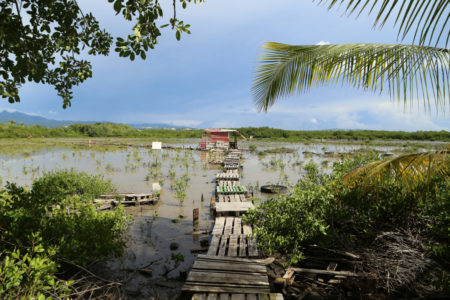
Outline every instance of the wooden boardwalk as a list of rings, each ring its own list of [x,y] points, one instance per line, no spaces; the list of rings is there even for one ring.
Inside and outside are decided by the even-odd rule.
[[[203,255],[199,255],[196,260],[183,287],[183,291],[209,293],[260,294],[262,293],[269,294],[270,290],[268,281],[266,268],[264,264],[250,260],[251,259],[222,257]]]
[[[252,235],[252,228],[242,220],[239,216],[254,206],[252,202],[248,201],[246,188],[239,184],[240,152],[234,152],[226,157],[224,163],[224,171],[216,175],[216,193],[217,201],[211,209],[215,210],[216,217],[211,240],[207,255],[198,255],[182,289],[185,296],[192,296],[192,299],[225,300],[283,300],[282,294],[271,294],[265,265],[257,260],[253,259],[258,257],[257,241]]]
[[[214,228],[212,232],[212,238],[210,246],[208,250],[208,255],[217,256],[242,257],[258,257],[258,253],[256,239],[250,236],[252,232],[252,230],[250,226],[243,223],[242,219],[238,217],[217,217]]]

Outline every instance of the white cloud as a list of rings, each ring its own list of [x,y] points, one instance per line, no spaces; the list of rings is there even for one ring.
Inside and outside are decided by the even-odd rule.
[[[330,129],[334,128],[349,129],[399,130],[409,131],[430,130],[450,130],[447,119],[443,120],[442,125],[439,125],[439,117],[432,117],[425,112],[417,111],[405,111],[403,107],[386,99],[380,98],[365,98],[363,99],[342,99],[331,101],[303,101],[302,105],[293,101],[285,102],[277,104],[269,110],[269,114],[273,119],[278,118],[284,118],[285,122],[294,117],[298,120],[296,125],[298,129],[311,127],[311,123],[316,124],[313,120],[320,124],[320,129]]]
[[[319,41],[319,42],[315,44],[318,45],[328,45],[331,43],[327,41],[321,41],[323,40]]]
[[[57,112],[55,111],[50,110],[49,109],[48,114],[57,114]]]
[[[319,123],[318,122],[316,118],[311,118],[310,121],[311,123],[315,124]]]

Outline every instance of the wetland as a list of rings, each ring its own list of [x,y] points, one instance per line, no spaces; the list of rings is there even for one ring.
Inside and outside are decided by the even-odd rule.
[[[104,278],[123,283],[123,292],[132,298],[156,295],[163,297],[176,295],[181,285],[180,280],[190,268],[195,258],[191,250],[201,248],[208,239],[208,234],[193,234],[193,223],[192,212],[194,208],[199,208],[199,228],[206,233],[212,229],[213,223],[210,208],[210,199],[214,194],[214,179],[221,166],[208,163],[215,159],[214,153],[196,150],[201,139],[163,139],[163,150],[152,150],[149,146],[153,140],[144,138],[122,138],[108,139],[67,138],[63,139],[0,139],[0,185],[13,182],[21,186],[30,187],[33,181],[48,172],[67,169],[102,176],[114,185],[117,193],[159,193],[159,202],[155,205],[145,205],[125,208],[125,212],[133,217],[126,233],[126,248],[123,256],[96,263],[91,269]],[[241,171],[241,182],[252,194],[255,202],[262,201],[273,196],[259,192],[260,185],[281,184],[292,188],[305,173],[304,166],[313,160],[323,171],[331,170],[334,162],[361,154],[375,153],[381,157],[394,156],[406,153],[445,149],[448,144],[437,142],[409,142],[399,141],[362,143],[358,142],[320,141],[301,143],[270,141],[243,141],[238,145],[243,151],[243,167]]]

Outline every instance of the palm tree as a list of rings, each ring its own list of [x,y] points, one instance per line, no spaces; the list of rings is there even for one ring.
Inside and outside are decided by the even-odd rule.
[[[430,111],[433,105],[438,111],[449,107],[450,91],[450,54],[447,46],[450,38],[449,9],[450,2],[446,0],[425,1],[409,0],[400,1],[392,0],[318,0],[319,3],[329,3],[329,9],[339,5],[344,6],[347,13],[361,15],[365,10],[376,15],[374,26],[382,26],[390,19],[395,17],[395,26],[398,26],[398,38],[403,41],[409,33],[413,33],[413,45],[395,44],[360,44],[356,43],[328,45],[291,45],[269,42],[263,45],[264,50],[259,60],[253,85],[254,102],[260,111],[266,111],[280,98],[309,91],[313,87],[329,84],[336,85],[340,83],[375,92],[381,92],[388,90],[392,100],[403,101],[404,105],[411,104],[422,99],[425,111]],[[435,172],[449,176],[448,150],[444,152],[401,156],[394,159],[390,162],[368,165],[348,176],[356,180],[363,173],[368,181],[379,177],[381,173],[400,174],[405,178],[405,174],[414,175],[416,179]],[[444,47],[438,47],[445,38]]]

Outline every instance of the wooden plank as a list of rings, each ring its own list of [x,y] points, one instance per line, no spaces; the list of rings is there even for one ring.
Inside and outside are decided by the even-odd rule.
[[[229,271],[235,273],[243,272],[244,273],[249,273],[257,275],[266,275],[266,266],[259,264],[252,264],[232,263],[224,261],[215,261],[211,262],[199,261],[198,260],[194,262],[193,270],[226,272]]]
[[[249,237],[248,238],[248,249],[249,257],[254,257],[258,256],[257,244],[256,239]]]
[[[239,196],[240,198],[240,202],[246,202],[247,200],[244,194],[240,194]]]
[[[283,300],[284,298],[282,294],[280,293],[271,293],[269,296],[270,300]]]
[[[231,299],[234,300],[245,300],[245,294],[232,294],[231,297],[232,295]]]
[[[227,245],[228,241],[228,237],[222,235],[221,238],[220,244],[217,256],[225,256],[226,254]]]
[[[204,292],[204,291],[220,293],[238,293],[236,292],[245,293],[254,293],[256,294],[269,293],[270,289],[267,287],[256,286],[246,285],[235,285],[219,286],[212,284],[190,284],[186,283],[182,289],[183,291],[198,292]]]
[[[247,300],[257,300],[257,294],[247,294]]]
[[[229,294],[227,293],[223,293],[219,294],[219,299],[222,300],[228,300],[229,298]]]
[[[318,274],[325,275],[335,275],[353,277],[358,277],[359,275],[355,273],[347,271],[336,271],[326,270],[316,269],[298,268],[292,268],[295,272],[300,273]]]
[[[215,223],[212,234],[215,235],[219,235],[223,233],[223,230],[225,222],[225,217],[217,217]]]
[[[239,256],[242,257],[246,257],[247,255],[247,236],[243,235],[240,235],[239,240]]]
[[[213,235],[212,238],[211,243],[209,247],[208,252],[207,254],[210,255],[214,256],[217,255],[220,239],[220,235]]]
[[[238,274],[219,272],[199,272],[193,269],[189,274],[189,276],[185,283],[193,283],[197,284],[204,283],[215,284],[218,286],[246,285],[251,286],[259,286],[264,287],[269,286],[267,275],[255,275],[251,273],[242,273]]]
[[[269,295],[267,294],[259,294],[258,296],[259,300],[269,300]]]
[[[228,202],[230,203],[225,202],[221,202],[216,204],[215,208],[217,213],[234,212],[244,212],[251,208],[252,208],[253,210],[254,206],[251,202]]]
[[[240,218],[235,218],[234,223],[234,225],[232,234],[239,235],[242,233],[242,219]]]
[[[234,221],[234,218],[232,217],[226,217],[225,220],[224,235],[230,235],[232,232],[233,225]]]
[[[207,297],[207,300],[217,300],[217,296],[219,296],[215,293],[209,293]]]
[[[246,258],[240,258],[222,257],[218,257],[210,256],[203,254],[201,254],[197,256],[197,261],[211,261],[218,262],[216,261],[224,262],[244,264],[255,265],[260,266],[264,266],[264,264],[257,260]]]
[[[238,236],[236,235],[231,235],[229,238],[228,256],[234,257],[238,256]]]
[[[206,300],[206,294],[202,293],[197,293],[193,294],[193,295],[191,299],[194,300]]]

